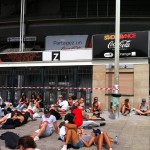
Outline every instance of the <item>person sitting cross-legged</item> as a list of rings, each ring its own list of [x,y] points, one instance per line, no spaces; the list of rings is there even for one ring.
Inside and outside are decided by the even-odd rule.
[[[150,114],[150,108],[148,103],[147,103],[145,98],[143,98],[141,103],[140,103],[135,111],[138,113],[136,114],[142,115],[146,115]]]
[[[129,99],[125,99],[123,103],[121,105],[120,110],[122,114],[122,115],[127,116],[130,112],[131,107],[129,101]]]
[[[52,135],[52,134],[55,129],[55,131],[58,135],[58,129],[56,117],[51,114],[49,109],[45,108],[44,111],[44,115],[42,115],[42,117],[39,129],[34,132],[31,136],[34,140],[34,141],[38,141],[40,137],[43,137],[41,136],[46,137]]]

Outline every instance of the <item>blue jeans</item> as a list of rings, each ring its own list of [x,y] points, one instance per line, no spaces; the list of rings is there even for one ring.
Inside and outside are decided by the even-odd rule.
[[[22,110],[26,107],[25,106],[24,104],[18,104],[19,105],[15,108],[17,109]]]
[[[72,145],[75,147],[79,147],[77,148],[84,147],[84,142],[83,144],[82,140],[79,141],[75,144]]]

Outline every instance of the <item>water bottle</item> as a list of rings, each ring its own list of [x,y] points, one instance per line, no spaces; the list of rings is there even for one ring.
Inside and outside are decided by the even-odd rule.
[[[118,144],[118,136],[116,136],[115,139],[114,143],[117,144]]]
[[[0,117],[2,117],[2,109],[0,105]]]

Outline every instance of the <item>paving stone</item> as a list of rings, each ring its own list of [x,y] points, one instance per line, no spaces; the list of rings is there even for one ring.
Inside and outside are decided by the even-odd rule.
[[[129,116],[124,116],[120,115],[118,119],[114,120],[111,119],[107,116],[109,116],[109,112],[105,111],[102,115],[102,117],[106,118],[106,126],[100,127],[99,128],[104,131],[104,130],[108,132],[109,136],[113,138],[117,135],[119,138],[119,145],[113,144],[113,150],[150,150],[150,116],[144,117],[146,116],[139,116],[135,115]],[[36,142],[37,143],[37,147],[41,150],[61,150],[63,144],[64,143],[58,140],[58,136],[55,132],[53,135],[49,137],[43,138]],[[16,133],[20,135],[20,136],[27,135],[31,135],[38,127],[41,119],[39,118],[38,117],[37,121],[31,121],[31,120],[25,125],[24,126],[9,130],[0,130],[0,134],[1,134],[7,131],[11,131]],[[0,146],[1,150],[11,150],[7,148],[6,149],[4,141],[0,140]],[[89,150],[87,149],[93,150],[97,150],[97,147],[93,145],[89,148],[84,147],[79,149],[82,150]],[[105,146],[104,145],[103,150],[107,150],[109,149]],[[59,119],[58,124],[62,121],[60,120]],[[92,130],[88,130],[89,133]],[[70,150],[74,150],[71,147]]]

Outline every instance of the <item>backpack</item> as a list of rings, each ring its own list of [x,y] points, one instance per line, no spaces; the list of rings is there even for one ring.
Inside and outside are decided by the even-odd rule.
[[[19,138],[20,138],[16,133],[10,132],[6,132],[2,134],[1,133],[0,139],[5,140],[5,143],[6,147],[13,149],[17,148],[18,146]]]
[[[3,129],[14,129],[15,127],[14,120],[10,118],[8,119],[7,120],[1,127]]]

